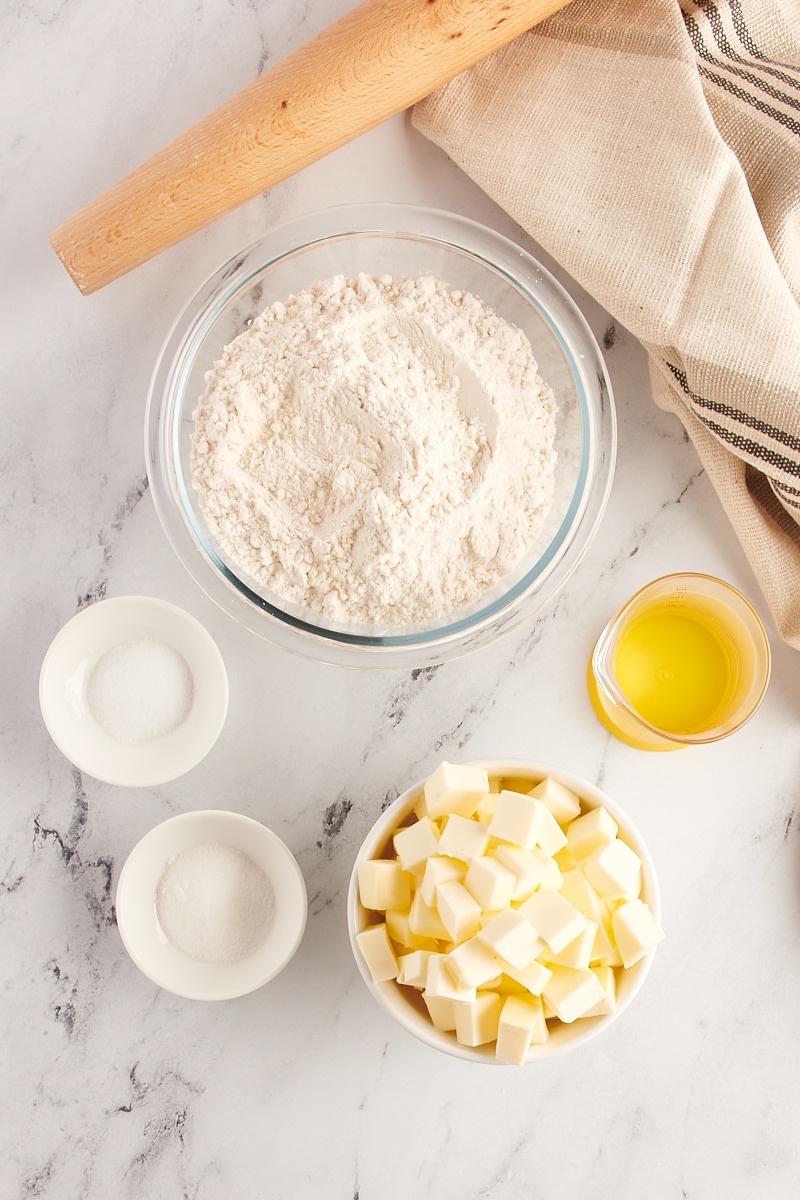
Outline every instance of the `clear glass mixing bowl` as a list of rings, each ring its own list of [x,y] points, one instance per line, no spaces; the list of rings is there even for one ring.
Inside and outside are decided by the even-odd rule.
[[[496,232],[455,214],[386,203],[331,208],[278,226],[229,260],[204,283],[176,319],[158,358],[148,393],[145,438],[149,482],[159,517],[176,554],[201,588],[248,629],[284,648],[322,661],[354,667],[418,667],[435,664],[484,646],[533,617],[563,586],[590,544],[606,505],[614,470],[616,431],[612,394],[602,354],[582,314],[558,282],[529,253]],[[517,568],[477,601],[433,622],[396,626],[353,624],[328,619],[279,597],[244,574],[209,533],[191,477],[192,414],[205,389],[205,376],[225,347],[266,307],[328,277],[361,273],[412,277],[431,274],[453,289],[472,292],[501,317],[522,329],[530,341],[543,379],[552,387],[557,401],[556,474],[553,503],[536,541]]]

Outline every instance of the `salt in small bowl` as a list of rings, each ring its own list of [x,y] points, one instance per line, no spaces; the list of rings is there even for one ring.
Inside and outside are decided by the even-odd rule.
[[[125,786],[154,786],[177,778],[198,764],[214,745],[225,722],[228,704],[228,681],[223,659],[213,639],[201,624],[185,610],[165,601],[147,596],[128,596],[101,601],[77,613],[57,634],[46,653],[40,673],[39,696],[44,723],[57,747],[78,769],[103,782]],[[176,726],[137,745],[118,740],[100,725],[87,697],[93,673],[106,654],[133,642],[159,643],[181,657],[190,675],[187,712]]]
[[[154,983],[173,994],[189,999],[215,1001],[236,998],[258,989],[279,974],[293,957],[302,940],[307,918],[307,893],[302,873],[291,851],[277,835],[261,823],[240,813],[222,810],[203,810],[174,816],[149,831],[132,850],[121,871],[116,893],[116,920],[123,943],[134,964]],[[265,940],[247,957],[231,962],[203,962],[173,946],[159,923],[156,905],[157,890],[166,870],[182,852],[203,846],[230,847],[241,852],[266,875],[272,890],[272,914]]]

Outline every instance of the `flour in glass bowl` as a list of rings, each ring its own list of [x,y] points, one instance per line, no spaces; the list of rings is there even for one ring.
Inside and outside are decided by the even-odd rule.
[[[468,292],[452,291],[434,277],[404,278],[361,275],[353,279],[338,275],[272,305],[227,347],[206,377],[206,389],[196,409],[192,456],[193,479],[207,526],[233,564],[278,596],[334,621],[399,625],[434,621],[481,597],[518,564],[533,543],[551,503],[555,468],[555,400],[541,377],[527,337]]]

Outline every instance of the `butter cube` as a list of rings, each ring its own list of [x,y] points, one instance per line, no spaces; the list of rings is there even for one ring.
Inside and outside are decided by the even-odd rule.
[[[489,824],[494,814],[496,808],[499,791],[500,790],[487,792],[481,799],[474,815],[478,820],[487,825]]]
[[[499,794],[494,814],[488,828],[491,835],[499,839],[529,849],[536,845],[545,814],[548,810],[541,801],[521,793],[504,790]]]
[[[537,959],[534,959],[527,967],[520,969],[515,968],[510,965],[505,966],[504,975],[518,983],[534,996],[540,996],[546,984],[552,975],[552,971]]]
[[[597,923],[587,918],[586,927],[583,931],[557,954],[545,954],[543,957],[548,964],[554,964],[584,969],[589,967],[592,957],[597,932],[599,927]]]
[[[553,965],[551,978],[544,987],[542,995],[547,1004],[559,1019],[565,1023],[571,1023],[606,997],[598,977],[589,969],[576,969],[563,966]]]
[[[476,937],[472,937],[455,947],[445,958],[445,964],[457,984],[463,987],[485,988],[499,974],[499,964],[492,951]]]
[[[403,870],[401,864],[391,859],[367,860],[359,862],[357,872],[359,895],[362,904],[365,908],[381,911],[408,908],[411,902],[411,879]]]
[[[554,779],[547,777],[534,787],[528,794],[542,801],[560,825],[564,825],[580,815],[581,805],[579,796],[570,788]]]
[[[557,954],[586,928],[586,918],[571,904],[553,889],[542,887],[520,906],[517,911],[528,920],[536,931],[544,940],[553,954]]]
[[[474,857],[470,864],[463,884],[483,910],[493,911],[509,907],[517,882],[516,876],[492,855]]]
[[[562,873],[562,883],[560,889],[560,894],[581,912],[587,915],[594,915],[597,905],[603,903],[602,899],[586,877],[580,866]]]
[[[614,942],[611,923],[611,918],[607,904],[589,882],[580,866],[564,873],[560,894],[582,912],[587,919],[597,923],[594,944],[592,948],[590,962],[607,966],[622,966],[622,961]]]
[[[578,862],[570,852],[568,846],[558,851],[554,856],[554,860],[562,872],[576,868],[579,865]]]
[[[437,910],[426,905],[419,890],[414,895],[409,913],[409,927],[411,932],[417,936],[435,939],[447,939],[450,935],[441,920]]]
[[[589,1017],[609,1015],[615,1012],[617,1007],[616,992],[616,978],[612,967],[599,966],[591,968],[593,973],[597,978],[603,988],[604,998],[583,1014],[584,1017]]]
[[[399,910],[388,909],[385,913],[385,921],[388,935],[392,941],[404,949],[425,950],[437,950],[438,943],[434,938],[417,936],[410,930],[409,921],[409,910],[405,909]]]
[[[497,993],[490,991],[478,991],[474,1003],[459,1003],[455,1004],[456,1036],[459,1044],[474,1047],[496,1040],[498,1033],[499,1021],[504,1001]]]
[[[419,867],[423,867],[430,856],[437,854],[439,839],[439,828],[429,817],[425,816],[413,824],[397,831],[393,838],[394,849],[404,871],[413,872]]]
[[[472,817],[481,799],[489,790],[488,772],[480,768],[442,762],[424,784],[424,793],[427,815],[433,817],[454,813],[464,817]]]
[[[480,926],[481,907],[459,881],[448,881],[439,885],[437,893],[437,908],[440,919],[452,941],[459,943],[476,934]]]
[[[610,917],[615,940],[625,968],[632,966],[642,958],[664,938],[664,933],[655,920],[648,905],[639,899],[634,899],[618,907]]]
[[[507,972],[509,967],[521,969],[529,965],[544,948],[543,940],[535,931],[531,924],[519,910],[508,908],[499,913],[477,932],[478,939],[500,959],[503,970]]]
[[[594,944],[592,948],[590,963],[593,967],[622,967],[622,959],[614,938],[611,917],[606,908],[605,914],[600,917],[597,927]]]
[[[540,1025],[544,1025],[546,1031],[541,1002],[533,997],[525,998],[510,994],[504,1001],[498,1024],[496,1054],[498,1059],[516,1065],[522,1065],[525,1061],[535,1033],[538,1029],[541,1037]]]
[[[457,880],[462,883],[466,874],[466,867],[460,860],[444,856],[436,855],[427,860],[420,889],[424,902],[431,908],[436,907],[437,891],[438,887],[441,883],[451,880]]]
[[[504,973],[484,985],[485,990],[493,990],[502,995],[514,994],[518,995],[522,995],[526,994],[527,990],[524,986],[516,980]]]
[[[456,1027],[455,1014],[455,1004],[453,1000],[442,997],[429,995],[423,992],[423,999],[429,1014],[431,1021],[435,1028],[443,1032],[454,1032]]]
[[[500,843],[492,852],[499,862],[517,875],[517,886],[511,900],[515,902],[525,900],[539,887],[547,886],[558,892],[562,883],[562,876],[555,860],[538,847],[528,850],[512,844]]]
[[[426,986],[428,961],[432,952],[417,950],[400,956],[398,962],[397,983],[422,989]]]
[[[397,959],[388,937],[385,922],[380,924],[370,925],[356,935],[356,941],[373,982],[382,982],[396,978],[398,970]]]
[[[571,821],[567,829],[567,839],[569,851],[577,861],[582,861],[586,859],[598,848],[614,840],[618,831],[618,824],[604,806],[600,806]]]
[[[428,960],[424,994],[429,996],[461,1001],[474,1002],[476,995],[476,990],[474,986],[463,986],[455,981],[450,971],[446,967],[444,954],[431,954]]]
[[[607,902],[623,899],[634,899],[639,896],[641,888],[641,861],[637,854],[624,842],[617,838],[595,850],[584,863],[584,871],[588,880]]]
[[[449,816],[439,839],[438,854],[455,858],[464,862],[470,862],[474,857],[485,854],[489,840],[489,828],[480,822],[455,814]]]
[[[544,806],[537,838],[537,844],[545,853],[551,857],[567,846],[568,840],[566,835],[548,808]]]

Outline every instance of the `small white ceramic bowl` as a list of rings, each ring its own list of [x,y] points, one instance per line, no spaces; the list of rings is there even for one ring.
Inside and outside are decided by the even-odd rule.
[[[225,722],[228,703],[228,680],[223,659],[211,636],[194,617],[171,603],[145,596],[128,596],[101,601],[79,612],[57,633],[45,656],[40,674],[39,697],[44,722],[56,746],[79,769],[101,781],[124,786],[154,786],[180,777],[200,762],[214,745]],[[114,739],[96,722],[87,698],[87,689],[95,667],[109,650],[121,644],[147,638],[165,644],[182,656],[192,676],[191,706],[185,719],[173,730],[142,745],[126,745]]]
[[[412,812],[424,786],[422,780],[410,788],[385,810],[369,832],[358,853],[351,877],[347,905],[348,926],[352,950],[361,975],[375,999],[404,1029],[431,1047],[470,1062],[506,1065],[496,1058],[494,1042],[473,1048],[459,1044],[454,1033],[438,1031],[432,1024],[420,996],[413,988],[400,986],[394,981],[375,983],[366,968],[355,940],[357,934],[371,922],[371,914],[359,903],[357,869],[361,860],[383,857],[392,835]],[[618,823],[620,836],[641,858],[643,866],[642,898],[649,906],[656,920],[660,921],[660,897],[654,867],[647,847],[631,821],[612,799],[588,781],[548,764],[526,760],[481,760],[471,764],[485,768],[490,777],[503,777],[505,788],[528,791],[547,776],[554,778],[579,794],[584,812],[603,804]],[[653,962],[654,950],[633,966],[617,972],[617,1007],[613,1014],[577,1020],[571,1024],[551,1021],[549,1041],[529,1048],[527,1063],[551,1057],[584,1044],[608,1028],[630,1004],[641,988]]]
[[[290,850],[277,835],[258,821],[232,811],[204,810],[174,816],[151,830],[133,848],[121,872],[116,893],[116,920],[123,943],[134,963],[154,984],[183,998],[210,1001],[234,998],[258,989],[276,976],[290,962],[302,939],[307,917],[307,895],[303,874]],[[274,911],[268,935],[259,948],[248,957],[233,963],[209,963],[196,960],[172,945],[161,928],[156,913],[156,891],[166,868],[177,855],[191,848],[210,845],[232,847],[247,856],[269,878],[274,896]]]

